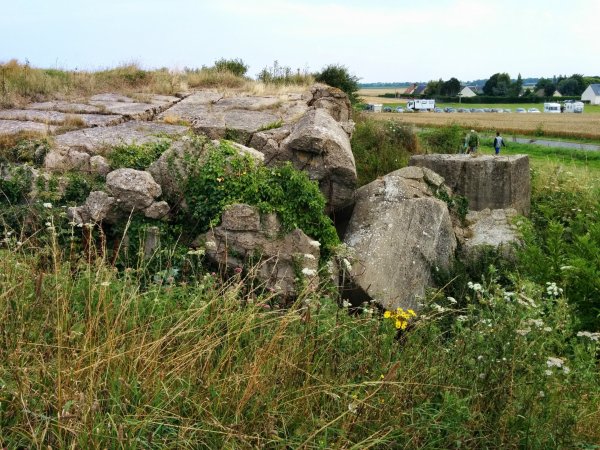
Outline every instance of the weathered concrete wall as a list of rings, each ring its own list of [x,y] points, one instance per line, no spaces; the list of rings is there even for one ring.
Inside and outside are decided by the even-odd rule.
[[[529,215],[531,191],[530,181],[529,160],[527,155],[501,156],[482,155],[472,156],[461,154],[432,154],[430,155],[415,155],[410,158],[409,165],[429,168],[443,177],[447,186],[451,188],[454,193],[465,196],[469,201],[469,210],[480,211],[487,208],[494,210],[498,209],[515,208],[519,214]]]

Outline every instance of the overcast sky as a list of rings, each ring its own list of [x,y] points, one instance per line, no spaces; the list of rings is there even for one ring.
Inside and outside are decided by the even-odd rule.
[[[0,62],[14,58],[37,67],[94,70],[136,61],[144,68],[168,67],[175,69],[208,65],[221,58],[242,58],[250,67],[248,74],[253,77],[265,66],[272,66],[274,60],[293,69],[316,71],[331,63],[343,64],[364,82],[419,81],[455,77],[464,81],[488,77],[497,72],[508,72],[514,79],[520,72],[524,78],[565,74],[600,75],[600,40],[597,29],[600,16],[600,0],[384,0],[211,0],[0,0]]]

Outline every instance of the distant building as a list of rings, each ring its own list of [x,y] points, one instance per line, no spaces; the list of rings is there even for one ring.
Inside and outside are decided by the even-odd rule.
[[[466,86],[461,89],[459,96],[464,97],[472,97],[476,96],[479,90],[476,86]]]
[[[407,95],[412,95],[417,86],[417,84],[412,84],[405,89],[404,94]]]
[[[424,94],[424,92],[427,86],[427,84],[420,84],[414,89],[413,94],[414,95],[420,95]]]
[[[540,89],[534,93],[538,97],[548,97],[546,94],[544,89]],[[562,97],[562,94],[557,90],[556,89],[552,95],[552,97]]]
[[[600,104],[600,84],[590,84],[582,94],[581,99],[583,101],[587,101],[591,104],[597,105]]]

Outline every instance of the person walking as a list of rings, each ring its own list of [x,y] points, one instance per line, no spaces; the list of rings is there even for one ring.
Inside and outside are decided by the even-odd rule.
[[[499,132],[496,132],[496,136],[493,143],[495,150],[495,155],[499,155],[501,146],[506,147],[506,145],[502,137],[501,137]]]
[[[476,130],[471,130],[470,134],[467,137],[467,154],[471,154],[476,153],[480,143],[478,134],[474,131]]]

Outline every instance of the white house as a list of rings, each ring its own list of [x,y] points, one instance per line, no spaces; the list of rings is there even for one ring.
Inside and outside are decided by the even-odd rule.
[[[589,101],[590,104],[599,105],[600,103],[600,84],[590,84],[582,94],[581,99],[583,101]]]
[[[460,91],[459,96],[464,97],[473,97],[477,95],[475,91],[473,90],[477,88],[466,86]]]

